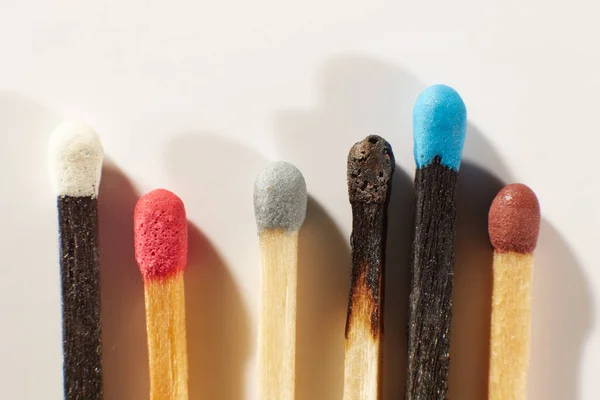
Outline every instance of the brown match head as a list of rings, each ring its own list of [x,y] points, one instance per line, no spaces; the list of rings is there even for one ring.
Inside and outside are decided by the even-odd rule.
[[[350,203],[358,202],[365,203],[386,203],[391,185],[390,181],[395,167],[395,162],[391,146],[385,139],[375,135],[370,135],[362,141],[355,144],[351,149],[348,156],[348,164],[347,175]]]
[[[494,199],[490,208],[488,229],[491,243],[495,250],[499,252],[513,252],[525,254],[533,253],[536,246],[540,227],[540,209],[538,200],[535,194],[528,186],[521,184],[510,184],[502,189]]]

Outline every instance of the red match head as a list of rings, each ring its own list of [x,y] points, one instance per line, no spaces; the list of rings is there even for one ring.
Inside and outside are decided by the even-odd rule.
[[[134,232],[135,258],[145,280],[151,280],[165,278],[182,271],[185,267],[187,262],[188,240],[188,234],[185,208],[180,198],[171,192],[163,189],[159,189],[148,193],[139,199],[134,210]]]
[[[537,197],[528,186],[521,184],[511,184],[501,189],[493,201],[489,213],[488,229],[491,243],[495,250],[499,252],[513,252],[525,254],[532,253],[536,247],[540,225],[540,209]]]

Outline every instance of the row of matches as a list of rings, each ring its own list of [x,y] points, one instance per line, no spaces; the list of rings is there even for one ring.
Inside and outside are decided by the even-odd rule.
[[[456,214],[456,187],[466,130],[466,106],[457,92],[448,86],[437,85],[427,88],[417,99],[413,113],[416,202],[409,305],[406,399],[411,400],[446,399],[449,368]],[[50,151],[52,172],[58,199],[63,322],[64,392],[67,399],[103,399],[102,374],[97,200],[103,157],[102,144],[93,130],[83,124],[63,123],[51,136]],[[352,210],[352,266],[345,333],[344,389],[343,400],[379,400],[380,388],[387,211],[395,162],[391,146],[386,140],[373,134],[350,148],[347,173],[349,199]],[[296,306],[298,235],[306,215],[307,189],[303,174],[287,162],[273,162],[260,172],[255,182],[254,201],[261,256],[261,298],[258,343],[258,394],[260,400],[292,400],[295,394]],[[160,188],[140,197],[134,211],[135,257],[144,281],[151,400],[188,400],[184,280],[188,239],[186,212],[182,200],[171,192]],[[524,184],[511,184],[501,190],[491,205],[489,215],[489,237],[494,250],[489,383],[489,400],[525,400],[529,351],[532,255],[537,242],[540,219],[539,205],[535,194]]]

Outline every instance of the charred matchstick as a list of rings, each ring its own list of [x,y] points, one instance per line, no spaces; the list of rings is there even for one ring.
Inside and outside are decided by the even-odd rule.
[[[380,351],[383,326],[383,299],[387,210],[395,162],[391,147],[382,137],[372,135],[355,144],[351,149],[348,158],[348,187],[353,219],[353,229],[351,237],[352,255],[352,272],[345,333],[346,338],[344,380],[344,400],[377,400],[379,396],[380,367],[381,359]]]

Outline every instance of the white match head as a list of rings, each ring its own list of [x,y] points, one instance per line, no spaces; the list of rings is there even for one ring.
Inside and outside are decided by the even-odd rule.
[[[291,231],[299,230],[306,216],[307,198],[306,184],[303,176],[299,170],[291,164],[281,161],[271,163],[260,172],[255,182],[254,197],[255,216],[259,233],[267,229],[281,229]]]
[[[88,126],[80,123],[70,122],[64,122],[54,130],[50,138],[49,148],[50,166],[54,187],[57,196],[83,197],[96,197],[98,193],[103,159],[103,147],[97,134]]]

